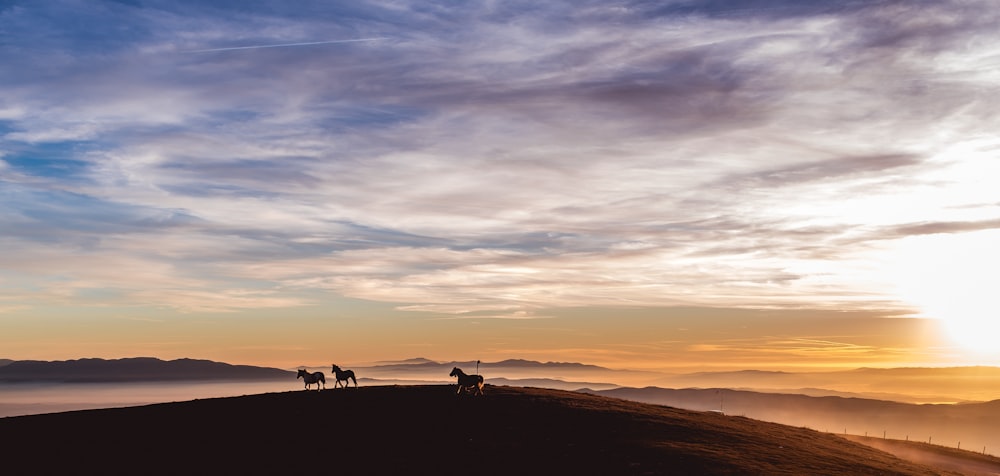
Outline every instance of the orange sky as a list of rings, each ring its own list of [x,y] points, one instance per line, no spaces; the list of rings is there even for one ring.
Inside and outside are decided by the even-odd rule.
[[[547,318],[517,320],[461,318],[445,315],[393,311],[390,306],[354,302],[354,312],[328,315],[326,305],[282,315],[271,310],[230,314],[134,317],[107,315],[99,310],[82,320],[75,311],[72,316],[40,317],[32,328],[26,326],[0,336],[0,345],[11,359],[57,360],[90,357],[118,358],[136,356],[154,356],[166,359],[189,357],[286,368],[303,365],[324,367],[329,361],[354,364],[419,357],[437,360],[482,360],[487,362],[513,358],[547,361],[573,361],[618,368],[681,371],[748,369],[797,370],[903,366],[993,364],[988,356],[965,353],[944,335],[940,321],[929,319],[878,318],[867,312],[813,311],[768,311],[698,308],[624,309],[553,309]]]

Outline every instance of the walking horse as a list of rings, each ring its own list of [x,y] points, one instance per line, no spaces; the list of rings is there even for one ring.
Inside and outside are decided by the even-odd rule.
[[[305,389],[308,390],[312,384],[317,384],[317,391],[319,391],[321,384],[325,389],[325,375],[321,372],[314,372],[310,373],[303,369],[298,370],[297,378],[303,378],[305,385]]]
[[[346,389],[348,380],[353,381],[355,387],[357,387],[357,382],[353,370],[342,370],[338,365],[332,364],[332,371],[335,375],[336,380],[335,383],[335,388],[341,381],[346,382],[342,386]]]
[[[484,383],[484,378],[480,375],[467,375],[459,367],[454,367],[449,375],[453,377],[457,377],[458,390],[455,394],[459,394],[464,390],[472,392],[474,390],[476,395],[484,395],[483,389]]]

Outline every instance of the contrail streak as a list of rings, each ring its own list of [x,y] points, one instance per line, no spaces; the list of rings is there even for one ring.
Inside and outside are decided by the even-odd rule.
[[[205,49],[189,51],[186,53],[201,53],[227,51],[252,49],[271,48],[302,46],[342,43],[363,42],[384,40],[389,38],[378,37],[373,38],[367,38],[311,42],[289,43],[281,44],[259,45]]]

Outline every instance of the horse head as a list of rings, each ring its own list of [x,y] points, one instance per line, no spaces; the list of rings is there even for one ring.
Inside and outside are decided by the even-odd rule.
[[[462,372],[460,368],[454,367],[449,376],[454,377],[460,375]]]
[[[299,369],[297,374],[297,378],[303,378],[308,375],[305,369]]]

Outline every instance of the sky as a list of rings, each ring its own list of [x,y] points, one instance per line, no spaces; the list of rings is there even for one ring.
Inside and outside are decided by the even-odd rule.
[[[1000,16],[992,1],[637,0],[633,1],[410,1],[0,0],[0,358],[51,360],[91,357],[187,357],[282,367],[409,358],[572,361],[623,368],[772,368],[1000,364],[995,347],[1000,231]]]

